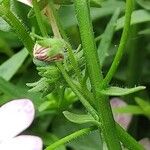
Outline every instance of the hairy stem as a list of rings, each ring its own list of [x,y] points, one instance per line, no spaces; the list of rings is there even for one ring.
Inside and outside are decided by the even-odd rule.
[[[67,42],[68,40],[64,31],[62,28],[62,27],[59,21],[58,17],[56,13],[56,11],[54,7],[53,2],[49,2],[49,7],[47,9],[47,16],[49,19],[49,21],[52,27],[53,32],[55,37],[60,38],[64,38],[64,40],[67,40],[66,43],[69,56],[69,58],[73,67],[73,69],[74,69],[79,81],[80,81],[81,84],[81,81],[82,77],[80,72],[81,72],[76,59],[74,55],[70,44]]]
[[[67,49],[70,61],[76,74],[78,78],[78,80],[80,83],[81,85],[82,83],[82,78],[81,71],[79,67],[78,63],[74,55],[73,51],[71,47],[68,43],[66,43],[67,47]]]
[[[78,89],[72,81],[67,73],[63,67],[60,63],[56,63],[62,74],[64,78],[70,87],[73,91],[79,98],[81,102],[87,110],[93,117],[94,119],[98,121],[99,119],[95,110],[90,104],[78,90]]]
[[[52,30],[54,34],[54,36],[58,38],[62,38],[61,34],[60,33],[60,29],[58,27],[57,20],[55,18],[53,4],[50,0],[48,7],[47,5],[46,13],[50,24],[51,24]]]
[[[58,12],[55,7],[55,6],[52,1],[49,1],[49,6],[50,10],[53,14],[53,18],[54,17],[56,22],[59,29],[59,31],[62,37],[65,41],[69,43],[69,41],[66,33],[63,27],[59,18]]]
[[[44,25],[44,23],[42,17],[40,8],[39,8],[37,0],[32,0],[33,7],[37,21],[42,35],[42,36],[46,37],[47,35],[48,37],[46,29]]]
[[[26,28],[20,21],[10,10],[10,9],[2,5],[0,5],[0,15],[14,30],[23,43],[29,52],[31,56],[32,54],[32,48],[33,50],[34,43],[32,39],[29,34],[28,30]]]
[[[97,107],[98,112],[101,124],[102,124],[102,131],[105,140],[109,149],[110,150],[120,150],[121,148],[116,131],[115,123],[113,117],[111,109],[110,104],[107,97],[104,96],[99,94],[98,89],[99,91],[100,84],[103,79],[99,62],[98,62],[96,46],[93,33],[92,24],[90,16],[89,5],[89,1],[87,0],[74,0],[78,23],[79,23],[79,27],[81,38],[83,49],[86,61],[86,63],[90,80],[92,87],[92,91],[94,92],[95,98],[95,104]]]
[[[90,79],[93,89],[94,90],[96,90],[95,87],[100,84],[100,83],[103,78],[101,71],[100,66],[98,61],[97,52],[96,46],[93,33],[92,24],[91,20],[90,19],[89,8],[88,4],[88,0],[82,0],[84,1],[76,0],[75,1],[75,8],[79,25],[79,27],[81,38],[83,49],[86,60],[87,67]]]
[[[85,128],[77,131],[59,140],[47,147],[45,150],[53,150],[60,146],[69,142],[72,140],[73,140],[81,136],[88,134],[92,131],[96,129],[95,127],[91,127],[89,128]]]
[[[118,136],[120,140],[123,144],[124,146],[130,150],[144,150],[143,146],[141,145],[131,136],[118,124],[116,122],[116,125]]]
[[[124,52],[125,47],[128,39],[130,26],[131,16],[133,9],[133,0],[126,0],[126,5],[125,18],[125,22],[124,26],[123,31],[120,42],[118,49],[118,50],[115,57],[113,62],[106,76],[102,85],[102,86],[104,85],[108,85],[116,71],[121,60],[122,56]]]

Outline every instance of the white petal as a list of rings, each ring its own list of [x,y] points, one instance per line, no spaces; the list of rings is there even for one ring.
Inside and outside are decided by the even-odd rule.
[[[18,0],[18,1],[23,3],[31,7],[32,7],[32,0]]]
[[[42,150],[42,140],[38,137],[34,136],[22,135],[23,136],[19,136],[11,139],[1,144],[0,145],[0,150]]]
[[[1,107],[0,108],[0,142],[8,139],[13,137],[17,135],[23,131],[28,127],[30,126],[34,118],[35,111],[34,108],[33,104],[30,100],[26,99],[22,99],[18,100],[14,100],[7,103]]]
[[[125,114],[121,113],[122,114],[113,113],[116,123],[117,122],[125,129],[127,129],[131,121],[132,117],[132,115],[128,114],[123,113]],[[113,100],[112,98],[110,102],[112,107],[112,108],[123,107],[128,105],[122,100],[117,98],[113,98]]]

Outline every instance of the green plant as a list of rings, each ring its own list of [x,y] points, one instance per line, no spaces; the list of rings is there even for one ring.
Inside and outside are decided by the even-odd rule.
[[[45,114],[52,114],[53,118],[57,114],[63,113],[66,118],[71,122],[82,125],[85,124],[89,126],[79,130],[59,140],[52,144],[45,144],[46,146],[45,150],[51,150],[57,148],[78,137],[97,130],[99,134],[99,141],[106,143],[108,150],[119,150],[125,148],[133,150],[143,150],[144,148],[117,123],[114,120],[112,110],[110,104],[110,96],[123,96],[129,99],[128,95],[133,95],[137,92],[145,89],[145,86],[139,86],[128,88],[123,84],[124,87],[112,86],[112,79],[118,80],[116,73],[124,54],[129,53],[126,48],[130,38],[129,34],[131,25],[150,21],[150,13],[146,10],[134,10],[135,4],[135,0],[126,0],[125,9],[125,13],[124,12],[124,1],[108,1],[104,2],[96,0],[77,0],[71,1],[59,0],[44,0],[40,1],[34,0],[32,2],[33,8],[31,8],[28,14],[28,18],[31,22],[31,26],[26,23],[21,23],[26,20],[20,20],[17,13],[13,12],[10,6],[14,5],[18,11],[20,4],[15,1],[11,4],[8,0],[3,0],[0,5],[0,16],[6,21],[3,26],[6,30],[6,25],[13,29],[24,45],[26,47],[16,54],[0,66],[0,90],[5,94],[2,103],[6,101],[7,96],[15,98],[25,96],[32,99],[37,109],[38,109],[37,118],[44,118]],[[18,85],[13,85],[9,81],[19,69],[22,65],[21,71],[25,72],[26,68],[31,64],[31,57],[39,75],[38,81],[33,83],[27,83],[27,87],[31,87],[28,94],[26,88],[19,89]],[[92,22],[97,14],[105,16],[106,12],[113,15],[107,25],[105,31],[95,39]],[[117,112],[130,112],[138,114],[143,114],[149,117],[149,109],[144,109],[146,102],[136,100],[139,106],[132,106],[128,105],[125,109],[116,109]],[[72,8],[73,3],[77,20],[63,22],[61,14],[56,6],[56,4],[63,9],[65,8],[64,4],[69,6],[68,9]],[[117,50],[114,57],[111,57],[112,64],[106,63],[108,56],[111,56],[110,49],[114,34],[123,27],[123,29]],[[66,33],[66,29],[74,23],[75,25],[78,21],[79,33],[77,29],[78,37],[82,40],[77,45],[73,43]],[[70,107],[72,105],[77,101],[81,102],[85,109],[84,114],[77,113],[72,113]],[[98,7],[95,9],[100,9],[101,11],[91,17],[92,10],[91,6]],[[40,130],[39,134],[43,132],[43,140],[47,136],[47,128]],[[111,11],[108,8],[115,3],[119,6]],[[136,1],[144,7],[145,9],[145,3],[139,0]],[[33,32],[29,31],[26,26],[30,26]],[[136,18],[139,14],[144,16],[141,18]],[[125,14],[126,15],[118,19],[121,14]],[[144,29],[141,34],[148,33]],[[11,65],[13,69],[8,69]],[[33,78],[32,80],[26,82],[33,82]],[[138,82],[133,84],[139,84]]]

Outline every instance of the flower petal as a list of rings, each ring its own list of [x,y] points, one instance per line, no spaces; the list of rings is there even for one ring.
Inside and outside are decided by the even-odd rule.
[[[32,7],[32,0],[18,0],[18,1],[23,3],[31,7]]]
[[[146,150],[150,150],[150,139],[148,138],[144,138],[139,141],[143,146],[145,149]]]
[[[113,113],[116,123],[117,122],[125,129],[127,129],[131,121],[132,117],[133,116],[128,114],[124,114],[120,113],[122,114]],[[113,98],[113,100],[112,98],[110,102],[112,107],[112,108],[121,107],[127,106],[127,104],[122,100],[117,98]]]
[[[0,150],[42,150],[42,141],[39,137],[26,135],[21,135],[23,136],[19,136],[11,139],[7,141],[2,143],[1,145],[0,143]]]
[[[14,100],[7,103],[1,107],[0,108],[0,142],[8,139],[13,137],[17,135],[23,131],[28,127],[29,127],[32,122],[33,121],[35,112],[33,104],[30,100],[26,99],[22,99],[18,100]]]

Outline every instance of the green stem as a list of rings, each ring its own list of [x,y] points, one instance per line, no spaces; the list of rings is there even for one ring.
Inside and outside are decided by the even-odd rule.
[[[125,22],[124,26],[123,31],[120,42],[118,49],[118,50],[115,57],[113,62],[106,76],[102,85],[102,86],[104,85],[108,85],[116,71],[121,60],[122,56],[124,52],[125,47],[128,39],[130,26],[131,16],[133,9],[133,0],[126,0],[126,5],[125,18]]]
[[[0,5],[0,16],[14,29],[16,33],[23,43],[29,52],[31,56],[32,55],[32,51],[33,49],[34,43],[32,39],[29,34],[28,30],[26,28],[17,18],[9,9],[2,5]]]
[[[122,142],[124,146],[130,150],[143,150],[143,147],[130,135],[117,123],[116,124],[117,136],[118,136],[120,141]],[[88,94],[87,97],[88,100],[90,98]],[[111,128],[110,129],[111,131]]]
[[[93,33],[92,24],[90,17],[89,10],[88,0],[74,0],[75,4],[75,6],[77,17],[79,24],[80,33],[81,37],[82,45],[84,52],[84,53],[86,60],[87,67],[90,79],[94,91],[96,86],[100,84],[100,83],[103,78],[98,60],[96,46]]]
[[[54,37],[62,39],[60,38],[62,38],[57,24],[53,11],[53,6],[52,8],[51,2],[53,4],[50,0],[49,4],[46,9],[46,13],[48,18],[49,23],[51,26],[52,30],[54,34]]]
[[[88,90],[86,86],[81,86],[80,84],[76,84],[77,87],[79,92],[83,94],[85,98],[89,101],[92,106],[96,109],[94,101],[95,101],[95,99],[93,95],[93,93],[90,93],[92,92]]]
[[[72,140],[76,139],[81,136],[88,134],[92,131],[96,129],[95,127],[91,127],[89,128],[85,128],[75,132],[57,141],[46,148],[45,150],[53,150],[60,146],[69,142]]]
[[[58,109],[60,110],[64,110],[62,109],[63,107],[62,108],[64,100],[65,87],[58,87],[58,88],[57,92],[59,97],[58,102]]]
[[[47,16],[50,23],[55,37],[59,38],[63,38],[65,41],[69,43],[69,41],[65,32],[61,24],[59,19],[58,14],[54,6],[53,1],[49,1],[49,5],[48,5],[46,10],[47,12]]]
[[[144,150],[143,146],[141,145],[131,136],[118,124],[116,122],[116,125],[118,136],[120,140],[127,149],[128,147],[128,150]]]
[[[64,40],[65,40],[69,41],[68,40],[64,31],[62,28],[62,27],[59,21],[57,13],[55,9],[52,1],[50,1],[49,4],[49,8],[47,8],[47,15],[49,19],[50,23],[52,27],[53,32],[55,37],[60,38],[64,38]],[[69,55],[70,60],[74,70],[75,70],[75,72],[81,84],[82,75],[81,77],[80,69],[76,60],[73,53],[71,46],[68,42],[66,42],[67,48]]]
[[[69,43],[69,41],[66,33],[60,21],[58,13],[54,6],[53,1],[49,1],[49,7],[51,11],[52,14],[53,12],[53,16],[55,19],[56,24],[57,22],[57,26],[62,37],[65,41]]]
[[[95,110],[90,104],[78,90],[78,89],[74,84],[67,73],[64,69],[62,65],[60,63],[56,63],[62,74],[64,78],[72,90],[79,98],[81,102],[87,110],[93,117],[94,119],[98,121],[99,120],[99,116],[98,118],[97,114]]]
[[[96,112],[95,111],[91,106],[89,103],[87,103],[87,102],[83,96],[78,90],[71,80],[67,73],[65,71],[61,64],[58,63],[58,66],[61,68],[59,68],[62,72],[63,75],[67,82],[74,92],[81,100],[84,105],[86,105],[87,110],[89,110],[90,113],[93,114],[93,115],[96,120],[98,119],[97,116]],[[121,130],[117,128],[118,133],[120,136],[121,134],[123,138],[124,136],[124,140],[125,139],[124,135],[126,135],[130,138],[126,138],[127,141],[127,142],[123,140],[121,141],[124,143],[128,143],[129,141],[130,147],[139,147],[135,145],[139,144],[134,140],[130,140],[133,138],[129,135],[127,134],[129,133],[126,133],[123,129]],[[53,18],[51,22],[52,22],[52,27],[53,25],[52,29],[54,26],[54,34],[56,35],[58,34],[55,34],[58,29],[57,24],[55,20],[54,15]],[[110,104],[105,105],[106,107],[104,109],[106,110],[111,107],[106,108],[108,107],[106,106]],[[114,130],[112,129],[110,125],[110,131]],[[115,149],[116,150],[115,147],[117,146],[112,147],[113,150]],[[90,111],[87,107],[90,106],[90,110],[91,109]],[[60,36],[60,32],[58,36],[59,38]],[[110,114],[106,113],[106,116]],[[110,117],[112,115],[111,113]],[[128,144],[127,147],[129,147]],[[56,28],[57,26],[57,30]],[[87,104],[85,104],[86,102]],[[103,107],[103,105],[101,106]],[[110,110],[109,112],[111,112]],[[107,123],[109,123],[108,121]],[[104,100],[105,102],[105,99]],[[105,115],[105,112],[104,113]]]
[[[95,104],[97,107],[98,112],[101,124],[102,124],[102,131],[105,140],[109,149],[110,150],[120,150],[121,148],[116,131],[115,124],[112,113],[110,105],[108,98],[102,95],[100,95],[98,91],[99,91],[100,84],[103,79],[103,74],[102,76],[100,65],[98,61],[96,46],[93,33],[92,24],[90,16],[89,5],[89,1],[87,0],[74,0],[75,2],[75,6],[79,27],[82,43],[84,53],[86,61],[88,71],[92,87],[92,91],[94,92],[95,98]]]
[[[41,32],[42,36],[47,37],[48,36],[47,33],[46,29],[44,25],[44,23],[42,17],[40,8],[39,8],[37,0],[32,0],[33,7],[37,21]]]
[[[66,43],[69,56],[70,61],[77,76],[80,83],[81,84],[82,84],[82,80],[81,71],[78,65],[78,63],[75,57],[71,47],[68,43]]]
[[[97,98],[99,100],[97,105],[98,105],[98,112],[100,119],[101,125],[102,123],[101,130],[104,137],[104,139],[106,142],[108,149],[109,150],[120,150],[121,148],[121,147],[118,136],[117,137],[117,133],[115,123],[112,112],[110,104],[108,97],[106,97],[102,95],[98,95]],[[99,96],[99,99],[98,98]]]

